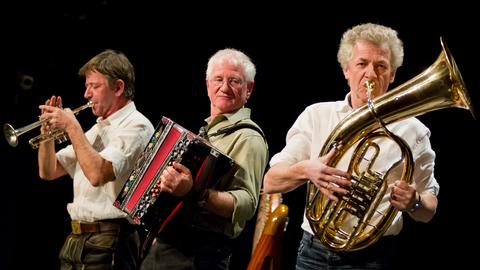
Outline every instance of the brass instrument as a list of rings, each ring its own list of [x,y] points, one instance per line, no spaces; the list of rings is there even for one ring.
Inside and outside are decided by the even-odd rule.
[[[18,137],[23,134],[35,128],[40,126],[49,120],[46,119],[44,120],[38,121],[20,128],[15,129],[9,124],[5,122],[3,129],[5,137],[10,146],[16,147],[18,144]],[[47,133],[41,134],[29,140],[29,143],[33,149],[38,148],[39,144],[46,141],[55,140],[57,144],[64,142],[68,140],[68,137],[65,131],[57,129]],[[93,106],[93,104],[90,100],[88,103],[71,111],[75,114],[85,109]]]
[[[321,149],[320,156],[327,154],[331,148],[341,144],[336,155],[328,165],[335,167],[349,148],[359,143],[352,155],[348,168],[348,173],[352,175],[352,184],[347,195],[340,197],[338,202],[330,200],[318,190],[316,186],[309,182],[307,188],[306,216],[315,235],[329,248],[336,251],[352,251],[365,248],[377,241],[390,226],[398,210],[391,205],[386,209],[377,208],[389,188],[386,178],[392,168],[398,165],[403,161],[403,171],[400,179],[408,183],[412,182],[413,166],[412,154],[407,144],[400,138],[391,133],[385,126],[390,123],[423,114],[427,112],[444,108],[455,107],[469,110],[475,119],[473,108],[461,75],[449,50],[440,38],[442,51],[436,61],[427,69],[415,77],[383,95],[364,105],[351,113],[336,126]],[[378,144],[372,141],[377,138],[391,139],[399,145],[403,157],[391,167],[383,173],[371,169],[380,150]],[[370,164],[362,165],[363,172],[360,168],[360,163],[368,150],[371,155]],[[371,90],[374,85],[366,85]]]

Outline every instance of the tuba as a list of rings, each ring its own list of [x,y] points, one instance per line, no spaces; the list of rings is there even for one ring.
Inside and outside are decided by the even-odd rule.
[[[348,172],[352,177],[349,193],[340,197],[338,202],[330,200],[320,192],[314,184],[308,181],[306,204],[306,216],[313,231],[323,244],[335,251],[353,251],[365,248],[377,241],[389,227],[399,211],[390,204],[385,210],[378,207],[389,187],[386,178],[393,167],[402,164],[403,170],[400,179],[411,184],[414,164],[410,148],[403,140],[386,129],[387,124],[435,110],[452,107],[467,109],[475,117],[472,104],[460,73],[448,48],[440,38],[442,51],[436,61],[427,69],[415,77],[383,95],[364,105],[351,113],[337,125],[327,139],[320,152],[320,156],[327,154],[331,148],[341,144],[335,157],[330,161],[329,166],[336,167],[342,157],[352,146],[356,146],[351,157],[348,167]],[[395,163],[383,173],[371,169],[381,149],[373,140],[381,138],[390,139],[397,143],[401,151],[401,159]],[[369,164],[360,166],[368,150],[371,156]],[[374,86],[365,85],[367,89]]]

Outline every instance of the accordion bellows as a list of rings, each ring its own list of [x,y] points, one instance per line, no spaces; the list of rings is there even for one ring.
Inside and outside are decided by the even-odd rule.
[[[217,149],[206,140],[184,128],[166,117],[162,117],[162,119],[144,151],[140,156],[129,178],[115,201],[114,206],[125,212],[134,223],[145,226],[147,230],[156,230],[160,231],[188,204],[193,202],[192,196],[199,194],[205,189],[214,187],[222,178],[236,171],[235,161]],[[173,161],[179,162],[188,168],[192,173],[194,184],[191,191],[183,197],[176,197],[168,193],[160,191],[160,177],[164,169]]]

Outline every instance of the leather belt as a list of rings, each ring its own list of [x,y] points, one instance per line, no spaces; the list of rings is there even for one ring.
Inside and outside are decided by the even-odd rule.
[[[122,227],[121,224],[110,222],[99,221],[95,222],[82,222],[77,220],[73,220],[71,222],[72,232],[73,234],[92,233],[97,233],[109,231],[120,231],[121,227]]]

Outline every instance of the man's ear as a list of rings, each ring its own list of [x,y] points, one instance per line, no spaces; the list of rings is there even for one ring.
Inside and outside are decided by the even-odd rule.
[[[344,76],[344,77],[347,81],[349,78],[348,66],[343,67],[342,69]]]
[[[247,101],[251,95],[252,92],[254,87],[254,81],[252,81],[248,83],[247,87],[247,91],[246,95]]]
[[[121,96],[123,93],[125,89],[125,84],[122,79],[117,79],[115,82],[114,89],[116,97],[117,96]]]

